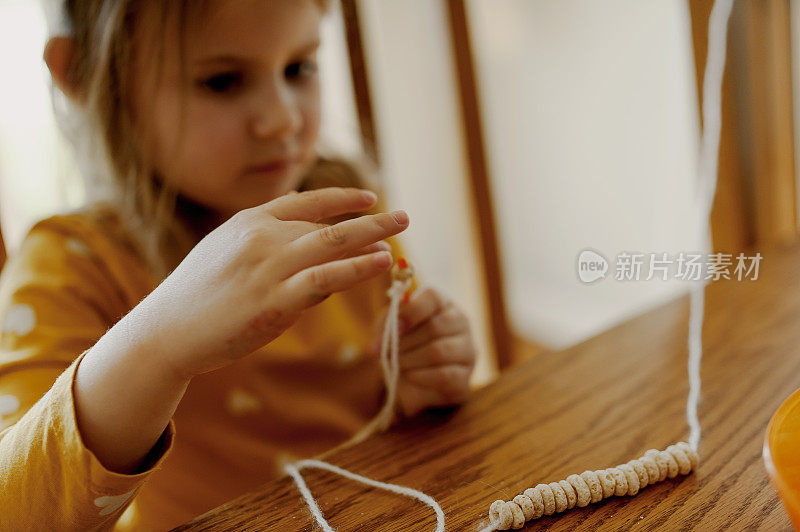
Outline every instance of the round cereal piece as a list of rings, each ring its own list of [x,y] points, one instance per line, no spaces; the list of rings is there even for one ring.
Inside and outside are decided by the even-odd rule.
[[[498,514],[499,520],[495,526],[501,530],[508,530],[514,522],[514,513],[510,510],[512,508],[503,501],[503,503]]]
[[[591,493],[588,484],[584,481],[582,477],[576,474],[572,474],[567,477],[566,481],[571,484],[577,496],[577,500],[576,505],[579,507],[585,507],[591,502]]]
[[[519,529],[523,527],[525,522],[525,517],[523,511],[516,503],[512,502],[506,502],[504,506],[512,512],[512,518],[511,529]]]
[[[522,494],[514,497],[513,501],[516,505],[520,507],[524,515],[525,521],[533,519],[533,516],[535,512],[534,506],[531,500],[528,496]]]
[[[638,477],[639,483],[639,489],[642,489],[648,485],[649,481],[649,476],[645,467],[638,459],[627,462],[633,468],[636,473]]]
[[[668,467],[667,477],[671,479],[676,477],[678,475],[679,467],[677,462],[673,456],[669,452],[665,451],[661,451],[659,454],[664,458],[667,463]]]
[[[607,470],[598,470],[594,473],[596,473],[601,484],[603,491],[603,498],[611,497],[615,493],[616,489],[616,483],[613,475]]]
[[[651,456],[645,456],[638,458],[639,462],[643,464],[647,472],[648,476],[648,485],[653,484],[659,482],[660,476],[660,470],[658,466]]]
[[[645,455],[653,460],[656,464],[659,470],[659,474],[658,478],[659,482],[664,480],[667,476],[669,469],[668,463],[667,462],[658,450],[654,449],[646,451]]]
[[[529,519],[537,519],[544,514],[544,503],[542,495],[540,491],[534,488],[528,488],[522,493],[530,499],[534,508],[533,516]]]
[[[676,444],[676,445],[683,450],[690,462],[692,469],[696,469],[699,463],[699,457],[697,453],[688,443],[684,442],[680,442]]]
[[[627,495],[632,496],[636,495],[639,491],[640,487],[638,476],[632,466],[628,464],[617,465],[617,469],[621,470],[625,474],[628,486]]]
[[[513,515],[510,509],[506,509],[505,501],[501,500],[496,500],[491,504],[489,513],[490,519],[495,526],[500,530],[508,530],[513,522]]]
[[[691,464],[689,459],[681,448],[676,445],[671,445],[666,449],[668,453],[670,453],[677,463],[679,470],[679,474],[686,475],[690,473],[692,469]]]
[[[561,480],[557,482],[562,488],[567,498],[567,509],[570,509],[576,506],[577,500],[577,495],[572,485],[568,481],[564,480]]]
[[[601,501],[603,498],[603,488],[596,472],[587,470],[583,472],[580,476],[586,483],[589,488],[591,496],[590,503],[595,503]]]
[[[559,513],[564,511],[568,508],[568,503],[566,495],[563,490],[560,484],[556,482],[553,482],[548,484],[552,490],[555,500],[556,508],[556,512]]]
[[[499,514],[500,508],[505,501],[501,500],[496,500],[490,505],[489,516],[491,520],[495,521],[499,518]]]
[[[628,491],[628,485],[627,478],[624,472],[617,468],[612,467],[606,470],[613,476],[615,483],[615,490],[614,494],[617,496],[624,496]]]
[[[551,515],[555,513],[556,509],[555,497],[552,488],[547,484],[539,484],[534,488],[542,495],[544,507],[544,515]]]

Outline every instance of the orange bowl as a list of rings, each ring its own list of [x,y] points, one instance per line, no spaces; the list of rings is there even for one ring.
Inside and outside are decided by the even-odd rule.
[[[766,435],[763,453],[766,468],[773,484],[777,490],[796,530],[800,531],[800,389],[789,397],[778,409],[770,421]]]

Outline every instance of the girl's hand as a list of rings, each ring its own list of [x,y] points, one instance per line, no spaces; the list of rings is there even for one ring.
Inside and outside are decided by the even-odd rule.
[[[180,377],[187,378],[225,366],[270,342],[296,321],[304,310],[322,301],[334,292],[342,291],[387,271],[392,263],[388,244],[380,241],[403,231],[408,225],[408,216],[402,211],[363,216],[328,226],[315,222],[331,217],[365,210],[376,202],[375,194],[356,189],[328,188],[282,196],[266,204],[239,212],[201,240],[166,280],[162,283],[125,318],[128,338],[166,355],[165,367]]]
[[[434,289],[426,288],[413,293],[408,303],[401,305],[399,315],[400,338],[399,349],[400,379],[398,385],[398,407],[404,416],[412,416],[429,407],[446,406],[464,402],[470,393],[469,379],[475,364],[475,349],[471,336],[468,320],[460,309]]]

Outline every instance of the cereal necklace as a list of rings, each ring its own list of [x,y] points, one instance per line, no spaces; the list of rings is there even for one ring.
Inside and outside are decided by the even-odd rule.
[[[698,450],[701,432],[697,412],[700,390],[700,362],[702,354],[702,328],[705,280],[696,283],[691,289],[688,346],[688,371],[690,388],[687,400],[686,415],[690,430],[689,443],[682,442],[669,446],[665,451],[649,450],[640,458],[613,468],[570,475],[567,479],[527,489],[511,501],[496,500],[490,507],[489,514],[490,522],[482,531],[518,529],[527,521],[567,510],[576,506],[583,507],[612,496],[632,496],[647,485],[690,473],[697,467],[699,461]],[[727,25],[732,7],[732,0],[718,0],[713,6],[709,21],[707,61],[703,83],[703,131],[700,156],[701,217],[703,242],[710,242],[709,219],[717,184],[718,155],[721,125],[721,88],[725,62]]]

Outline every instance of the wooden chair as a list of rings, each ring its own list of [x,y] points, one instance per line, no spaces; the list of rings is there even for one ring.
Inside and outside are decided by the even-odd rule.
[[[7,257],[6,249],[4,243],[4,241],[2,233],[2,228],[0,228],[0,271],[2,271],[2,269],[6,261]]]
[[[718,187],[711,220],[714,250],[729,253],[793,242],[798,237],[797,190],[795,170],[795,155],[790,5],[788,0],[760,0],[756,2],[735,2],[730,21],[726,70],[723,82],[723,106]],[[706,58],[708,21],[714,0],[688,0],[693,36],[698,95],[702,97],[702,77]]]
[[[510,331],[504,298],[501,263],[488,167],[486,157],[472,53],[469,36],[468,20],[463,0],[448,0],[447,7],[450,30],[450,37],[457,78],[463,137],[468,159],[468,186],[471,193],[474,228],[480,247],[483,297],[487,307],[487,328],[495,365],[501,370],[509,366],[517,356],[516,352],[523,352],[527,355],[540,351],[539,347],[529,342],[516,339]],[[341,0],[345,25],[354,95],[362,137],[365,141],[365,151],[380,164],[379,145],[369,88],[367,63],[364,52],[359,13],[359,2],[355,0]]]

